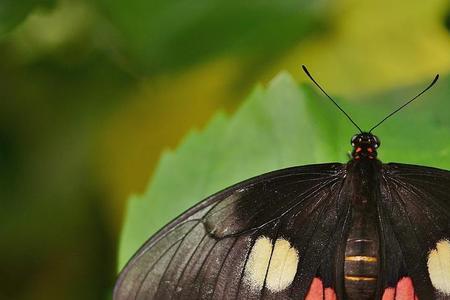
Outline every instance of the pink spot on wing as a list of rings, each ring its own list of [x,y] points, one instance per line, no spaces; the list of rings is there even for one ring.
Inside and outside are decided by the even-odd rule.
[[[386,288],[383,294],[382,300],[418,300],[418,298],[415,294],[415,293],[412,281],[410,277],[403,277],[397,284],[396,288],[390,287]]]
[[[412,281],[410,277],[404,277],[397,283],[395,300],[415,300],[415,294],[413,285]]]
[[[323,300],[323,291],[324,293],[323,285],[322,281],[318,278],[314,278],[310,286],[310,288],[306,297],[305,300]]]
[[[315,277],[317,278],[314,278],[311,284],[310,288],[306,297],[305,300],[337,300],[336,294],[334,290],[333,289],[329,287],[324,289],[323,283],[320,278]]]
[[[383,294],[382,300],[395,300],[395,289],[390,287],[388,288],[386,288]]]
[[[326,288],[325,291],[325,300],[337,300],[337,297],[335,291],[331,288]]]

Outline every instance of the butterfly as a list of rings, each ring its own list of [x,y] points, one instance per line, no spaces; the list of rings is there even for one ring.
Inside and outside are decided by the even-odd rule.
[[[348,164],[332,163],[301,166],[274,171],[239,183],[209,197],[181,215],[148,240],[131,259],[119,275],[114,291],[114,300],[137,299],[285,299],[330,300],[340,299],[357,300],[373,299],[390,300],[419,300],[450,299],[450,172],[430,167],[393,163],[383,164],[377,158],[377,151],[381,144],[380,139],[371,132],[387,119],[420,96],[435,84],[439,76],[422,92],[390,114],[368,131],[363,131],[322,88],[303,65],[303,70],[316,85],[347,117],[360,131],[350,139],[353,150]]]

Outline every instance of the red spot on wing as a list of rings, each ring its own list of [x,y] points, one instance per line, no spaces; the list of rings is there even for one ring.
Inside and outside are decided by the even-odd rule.
[[[337,300],[337,297],[335,291],[331,288],[326,288],[325,291],[325,300]]]
[[[390,287],[388,288],[386,288],[383,294],[382,300],[395,300],[395,289]]]
[[[412,281],[410,277],[403,277],[397,284],[396,291],[397,289],[395,300],[414,300],[416,299],[413,285]]]
[[[306,297],[305,300],[322,300],[323,298],[324,288],[323,290],[323,285],[322,281],[318,278],[314,278],[310,286],[310,288]]]
[[[314,278],[310,286],[310,288],[306,297],[305,300],[337,300],[337,298],[335,292],[332,288],[329,287],[324,289],[322,280],[318,277]]]
[[[414,287],[412,281],[410,277],[404,277],[396,284],[398,285],[394,288],[392,287],[386,288],[383,294],[382,300],[418,300],[418,298],[415,294]]]

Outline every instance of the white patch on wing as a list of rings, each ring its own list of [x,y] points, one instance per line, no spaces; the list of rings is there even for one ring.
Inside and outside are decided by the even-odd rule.
[[[250,253],[245,270],[244,279],[247,284],[253,289],[258,290],[262,290],[265,280],[267,289],[273,292],[280,292],[289,286],[294,279],[297,269],[299,258],[297,250],[286,240],[281,238],[276,241],[273,247],[272,242],[268,237],[260,236],[256,241]]]
[[[267,271],[268,266],[272,252],[272,244],[271,240],[267,237],[261,236],[255,242],[252,248],[246,265],[245,272],[245,282],[253,289],[258,290],[262,289]]]
[[[450,242],[444,239],[437,242],[435,249],[431,250],[428,256],[428,270],[431,282],[436,289],[442,293],[450,296]]]
[[[266,284],[269,290],[275,292],[282,291],[290,285],[294,279],[297,269],[299,258],[297,250],[286,240],[282,239],[278,239],[275,244],[267,276]]]

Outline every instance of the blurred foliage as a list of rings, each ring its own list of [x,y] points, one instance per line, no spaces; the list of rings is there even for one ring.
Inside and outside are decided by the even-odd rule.
[[[190,128],[204,126],[217,109],[232,111],[258,81],[267,82],[285,68],[299,81],[306,80],[297,68],[305,63],[331,93],[360,101],[361,105],[347,105],[358,120],[357,110],[367,109],[366,101],[392,101],[402,99],[411,90],[400,88],[430,80],[437,71],[448,75],[450,39],[448,34],[449,4],[448,0],[363,2],[351,0],[325,1],[262,1],[245,2],[217,0],[200,2],[143,0],[116,1],[58,0],[1,0],[0,5],[0,207],[0,240],[4,242],[0,248],[0,299],[100,299],[108,297],[114,281],[116,247],[125,202],[129,193],[142,193],[163,148],[175,147]],[[413,128],[422,135],[412,140],[428,146],[430,139],[412,124],[396,119],[380,129],[384,151],[388,145],[398,145],[395,132]],[[330,116],[339,117],[329,105],[319,101],[313,117],[326,127]],[[406,161],[425,161],[430,153],[446,154],[439,146],[442,141],[434,137],[437,149],[403,156]],[[445,120],[445,111],[430,108],[420,125],[434,113]],[[334,136],[331,125],[321,136]],[[383,152],[383,158],[400,160],[387,152]],[[385,91],[400,85],[399,91]],[[347,142],[347,132],[340,142]],[[336,148],[340,156],[344,148]]]
[[[148,80],[143,81],[128,97],[129,104],[110,118],[105,126],[105,130],[98,142],[99,146],[96,152],[98,156],[96,169],[102,178],[106,178],[105,184],[107,190],[111,191],[109,199],[116,199],[113,211],[113,219],[118,220],[123,214],[123,203],[131,191],[143,190],[163,147],[174,147],[192,124],[203,125],[219,106],[230,106],[235,104],[229,100],[240,96],[240,91],[230,87],[230,78],[235,77],[239,69],[235,62],[227,60],[223,60],[194,69],[188,73],[172,75],[170,80],[165,78]],[[170,88],[172,84],[178,87],[175,89]],[[162,142],[155,146],[155,141]]]
[[[124,0],[97,0],[106,12],[110,20],[126,43],[124,46],[134,67],[145,73],[153,74],[169,69],[177,69],[206,60],[218,55],[227,55],[239,53],[258,62],[262,62],[275,57],[282,51],[298,42],[305,34],[317,29],[318,21],[318,12],[323,11],[324,1],[290,0],[273,1],[205,0],[192,1],[188,0],[136,0],[132,1]]]
[[[103,205],[104,193],[99,189],[94,170],[89,163],[101,121],[119,97],[123,94],[128,82],[127,76],[107,63],[98,53],[86,61],[86,65],[68,70],[56,63],[48,61],[44,64],[35,64],[24,69],[15,67],[13,62],[4,61],[0,64],[1,82],[0,146],[1,184],[0,236],[2,241],[9,241],[0,248],[1,263],[2,293],[14,299],[99,299],[111,285],[114,254],[107,209]]]
[[[445,20],[450,11],[450,1],[445,0],[417,1],[397,1],[381,0],[376,3],[367,1],[343,0],[335,2],[332,10],[329,30],[321,34],[311,36],[291,49],[267,74],[265,78],[269,78],[280,69],[288,70],[299,80],[303,77],[298,70],[299,63],[308,65],[311,69],[321,71],[316,73],[329,89],[338,94],[355,98],[384,89],[388,89],[414,82],[432,79],[435,73],[446,74],[450,68],[450,46],[449,29],[445,25]]]
[[[176,151],[167,152],[162,156],[148,189],[141,198],[134,196],[130,200],[119,253],[119,267],[121,268],[148,237],[172,219],[202,199],[235,183],[263,173],[287,167],[306,164],[337,161],[344,162],[348,160],[347,151],[350,151],[349,140],[356,130],[348,120],[326,99],[322,99],[305,87],[299,88],[290,76],[283,74],[274,79],[266,90],[257,88],[232,117],[222,113],[215,116],[202,132],[193,132],[186,137]],[[379,150],[380,158],[389,161],[406,162],[450,169],[450,104],[447,100],[450,89],[450,79],[444,79],[428,98],[421,103],[414,103],[403,116],[396,116],[396,120],[390,120],[375,131],[383,141],[383,148]],[[355,118],[371,122],[362,127],[366,128],[381,119],[397,105],[403,104],[404,100],[387,98],[376,105],[356,105],[351,109]],[[414,121],[405,123],[410,115],[415,115]],[[347,102],[342,101],[344,106],[349,106]]]
[[[2,0],[0,3],[0,37],[11,29],[25,19],[25,18],[31,11],[37,7],[49,7],[55,3],[55,0],[23,0],[19,1],[15,0]]]

